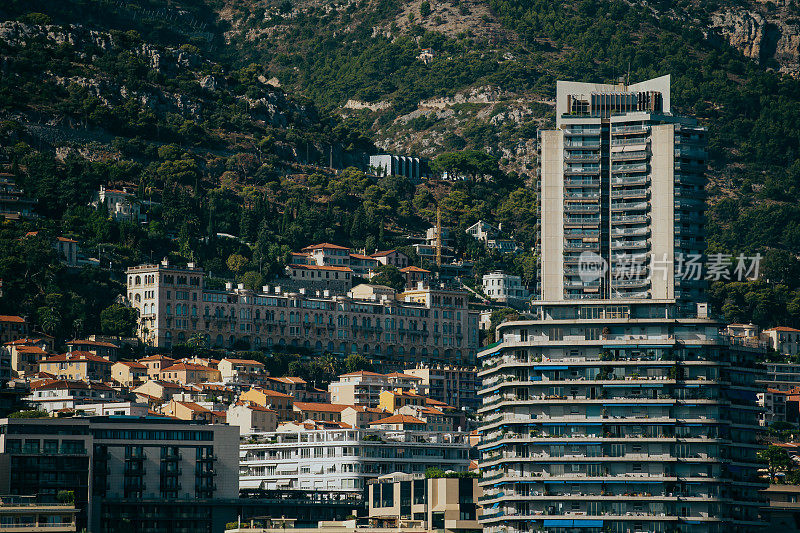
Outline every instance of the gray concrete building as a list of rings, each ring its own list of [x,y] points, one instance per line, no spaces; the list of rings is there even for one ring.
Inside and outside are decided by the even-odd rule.
[[[705,146],[706,131],[692,119],[673,115],[671,108],[669,75],[631,85],[612,85],[557,81],[556,130],[540,131],[541,298],[545,300],[638,298],[675,299],[691,307],[691,301],[703,298],[704,282],[680,278],[675,266],[679,257],[703,253]],[[582,267],[591,260],[601,261],[605,266],[596,276],[587,275]]]
[[[479,376],[482,380],[481,460],[484,514],[480,517],[485,533],[515,533],[524,531],[581,532],[745,532],[762,528],[758,451],[761,447],[757,395],[765,372],[756,363],[764,348],[729,337],[724,324],[708,317],[701,280],[683,280],[680,257],[703,252],[703,204],[704,129],[670,113],[669,76],[625,87],[558,82],[557,130],[542,133],[541,183],[542,227],[542,299],[534,303],[534,319],[502,323],[496,330],[498,342],[479,352]],[[644,266],[631,275],[620,272],[639,257]]]
[[[486,512],[482,518],[486,533],[530,531],[690,531],[694,532],[749,531],[759,527],[758,434],[757,380],[762,372],[755,367],[757,348],[730,345],[714,320],[683,315],[675,301],[604,300],[576,302],[539,302],[537,320],[503,323],[497,331],[500,342],[479,353],[483,386],[481,461]]]

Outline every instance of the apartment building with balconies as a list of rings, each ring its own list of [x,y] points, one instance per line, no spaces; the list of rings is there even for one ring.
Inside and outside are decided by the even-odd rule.
[[[271,490],[312,490],[348,497],[362,498],[368,481],[390,473],[424,473],[427,468],[434,467],[444,470],[468,471],[470,442],[467,433],[366,429],[314,429],[310,430],[291,430],[251,435],[247,441],[241,443],[240,482],[242,490],[254,489]]]
[[[540,132],[541,296],[542,300],[640,298],[675,299],[691,308],[694,300],[703,299],[704,282],[681,276],[673,266],[679,257],[687,258],[705,251],[703,239],[706,153],[706,132],[694,119],[673,115],[670,102],[670,76],[665,76],[632,85],[612,85],[557,81],[557,129]],[[590,276],[582,269],[590,258],[603,263],[596,276]]]
[[[723,325],[707,318],[696,318],[684,313],[676,301],[600,300],[577,302],[537,302],[537,319],[502,323],[496,332],[500,341],[479,353],[479,377],[483,380],[481,444],[485,512],[481,518],[486,533],[532,531],[750,531],[761,526],[757,452],[760,448],[756,381],[764,373],[755,365],[759,348],[731,344],[720,331]]]

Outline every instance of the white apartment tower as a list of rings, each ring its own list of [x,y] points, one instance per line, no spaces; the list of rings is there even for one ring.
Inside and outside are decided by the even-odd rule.
[[[670,98],[670,76],[665,76],[632,85],[613,85],[557,81],[556,130],[540,131],[541,295],[542,300],[641,298],[654,299],[676,299],[682,303],[702,299],[703,281],[680,280],[674,273],[677,257],[703,253],[705,144],[706,132],[694,119],[672,115]],[[586,255],[604,260],[608,268],[599,277],[581,276],[580,265]]]
[[[534,319],[503,323],[496,329],[497,342],[478,353],[482,403],[481,457],[484,533],[572,532],[746,532],[760,528],[759,433],[758,380],[764,375],[756,363],[760,349],[728,338],[723,324],[708,317],[701,280],[684,282],[678,274],[679,254],[703,253],[703,204],[704,130],[671,114],[668,76],[626,87],[558,82],[557,130],[541,132],[542,299],[534,303]],[[667,276],[645,268],[633,276],[617,274],[631,257],[657,261]],[[592,252],[611,266],[596,279],[587,276],[580,254]]]

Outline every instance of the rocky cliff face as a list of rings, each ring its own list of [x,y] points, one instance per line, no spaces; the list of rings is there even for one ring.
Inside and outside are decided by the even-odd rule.
[[[764,9],[761,4],[755,4],[749,9],[729,7],[717,11],[711,14],[711,26],[727,39],[730,44],[741,51],[745,55],[767,67],[772,67],[795,77],[800,77],[800,21],[788,6],[783,6],[771,11]]]

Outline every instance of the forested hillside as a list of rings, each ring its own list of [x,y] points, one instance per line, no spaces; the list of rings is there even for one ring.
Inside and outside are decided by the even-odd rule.
[[[756,320],[763,323],[796,322],[800,319],[797,255],[800,250],[800,207],[796,204],[800,173],[800,82],[791,76],[797,59],[779,47],[797,40],[797,8],[787,4],[779,9],[755,2],[658,2],[513,0],[418,2],[344,2],[332,7],[310,1],[262,2],[263,11],[244,8],[244,2],[226,1],[222,17],[232,25],[225,36],[245,57],[269,63],[284,86],[301,89],[324,108],[339,112],[374,132],[376,143],[392,150],[430,155],[465,147],[485,150],[499,158],[502,166],[532,184],[536,166],[534,137],[538,126],[552,124],[555,80],[615,81],[623,77],[634,81],[671,73],[672,101],[678,112],[696,116],[709,130],[711,160],[709,192],[709,249],[722,252],[767,254],[762,272],[772,283],[718,285],[713,298],[729,320]],[[751,43],[742,36],[736,18],[748,14],[763,18]],[[768,35],[767,20],[780,20],[784,35]],[[435,57],[427,64],[417,58],[423,48],[432,48]]]
[[[60,336],[98,328],[101,312],[120,291],[119,273],[125,266],[170,255],[177,261],[193,260],[219,277],[243,280],[255,286],[279,273],[289,250],[314,241],[333,241],[368,250],[407,244],[405,236],[430,226],[439,203],[446,224],[460,230],[481,218],[502,225],[528,251],[516,257],[491,255],[456,230],[458,251],[477,261],[476,274],[498,265],[534,279],[536,130],[552,123],[555,80],[613,81],[627,75],[633,81],[670,73],[673,77],[673,103],[680,112],[695,115],[710,129],[709,246],[714,251],[765,253],[766,282],[715,286],[714,301],[729,320],[800,324],[800,208],[796,202],[800,183],[800,85],[785,57],[761,45],[757,54],[737,40],[726,10],[745,9],[740,3],[505,0],[341,0],[207,0],[203,1],[11,0],[0,5],[0,130],[3,168],[39,203],[40,220],[0,226],[0,279],[4,280],[3,310],[27,315]],[[466,149],[489,153],[490,179],[458,183],[430,182],[415,186],[400,178],[375,179],[348,167],[361,164],[366,154],[383,150],[432,158]],[[100,184],[131,187],[150,206],[148,226],[118,224],[88,205]],[[61,265],[45,243],[57,235],[74,237],[109,270],[70,271]]]

